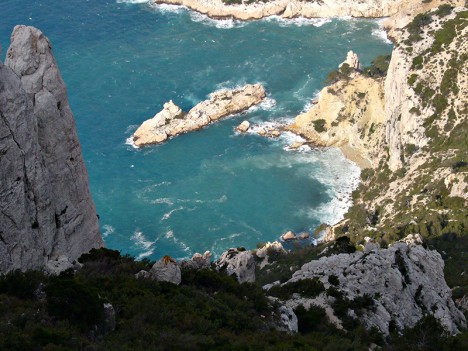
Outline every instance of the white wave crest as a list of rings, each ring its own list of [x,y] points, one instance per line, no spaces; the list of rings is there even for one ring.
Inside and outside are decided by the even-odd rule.
[[[136,4],[140,4],[147,3],[151,0],[118,0],[115,2],[119,3]]]
[[[144,251],[137,256],[137,260],[150,256],[154,251],[155,249],[154,245],[156,241],[149,241],[144,235],[141,231],[137,230],[136,229],[131,238],[135,246],[139,249],[143,250]]]
[[[219,29],[224,29],[239,28],[245,26],[245,22],[233,19],[213,19],[203,14],[194,11],[190,11],[190,17],[192,21],[201,23],[208,26],[215,27]]]
[[[295,26],[300,27],[305,26],[309,26],[320,27],[327,23],[331,22],[332,20],[328,18],[309,18],[301,17],[289,19],[278,16],[270,16],[263,19],[263,21],[272,22],[276,22],[282,27]]]
[[[114,233],[115,232],[115,228],[110,225],[107,224],[103,225],[103,227],[104,230],[102,234],[104,238]]]
[[[177,14],[188,10],[188,8],[182,5],[164,4],[151,3],[150,6],[156,11],[164,14],[165,13],[173,13]]]

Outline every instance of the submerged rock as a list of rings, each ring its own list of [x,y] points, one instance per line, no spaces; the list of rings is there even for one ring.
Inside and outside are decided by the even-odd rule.
[[[219,259],[216,263],[216,269],[219,271],[225,271],[228,275],[232,275],[236,277],[239,283],[250,282],[255,282],[255,258],[251,251],[240,251],[237,249],[232,248],[227,251],[223,252]]]
[[[163,110],[150,119],[144,122],[136,131],[133,136],[133,141],[136,146],[143,146],[153,144],[157,144],[166,141],[168,137],[172,137],[184,133],[197,130],[226,116],[242,112],[259,103],[265,98],[265,90],[261,84],[248,84],[241,88],[230,90],[222,89],[211,94],[209,99],[201,102],[194,107],[186,114],[177,106],[171,101],[165,104]]]
[[[52,51],[50,42],[40,30],[26,26],[15,26],[5,64],[0,64],[0,273],[16,270],[41,269],[51,260],[49,267],[54,272],[64,261],[59,258],[66,255],[68,261],[74,261],[83,253],[103,245],[95,208],[89,190],[88,177],[77,135],[73,113],[70,108],[66,89]]]

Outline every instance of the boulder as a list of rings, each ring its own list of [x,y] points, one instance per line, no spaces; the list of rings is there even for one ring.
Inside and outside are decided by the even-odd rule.
[[[168,256],[164,256],[164,257],[154,264],[149,273],[151,279],[158,281],[169,282],[178,285],[181,283],[181,271],[179,266],[176,261]]]
[[[289,145],[290,150],[291,149],[297,149],[304,145],[306,143],[302,141],[296,141]]]
[[[255,282],[255,258],[251,251],[240,251],[234,248],[232,248],[227,251],[223,252],[219,259],[216,263],[216,269],[219,271],[225,271],[229,275],[235,276],[239,283],[250,282]]]
[[[295,234],[291,231],[289,231],[285,233],[281,236],[281,239],[285,241],[296,240],[297,238]]]
[[[236,127],[236,130],[242,133],[244,133],[248,131],[250,127],[250,123],[248,121],[244,121]]]
[[[305,240],[310,238],[310,233],[308,232],[303,232],[299,234],[298,238],[302,240]]]
[[[292,308],[285,306],[280,306],[278,310],[279,314],[280,312],[281,321],[284,327],[285,331],[294,333],[298,332],[298,319],[294,312]]]

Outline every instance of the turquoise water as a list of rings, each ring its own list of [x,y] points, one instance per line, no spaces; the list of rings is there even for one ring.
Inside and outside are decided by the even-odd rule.
[[[41,29],[50,39],[69,93],[89,174],[92,192],[107,246],[140,257],[158,258],[166,254],[180,258],[208,249],[218,254],[230,246],[254,247],[259,242],[276,240],[284,230],[311,230],[322,222],[334,222],[341,218],[349,202],[349,193],[355,184],[359,170],[336,150],[317,150],[289,151],[284,149],[293,139],[292,135],[271,141],[251,134],[238,136],[232,129],[244,119],[257,123],[288,121],[303,110],[318,91],[326,74],[343,60],[348,50],[353,49],[367,65],[376,55],[389,53],[392,47],[380,37],[379,27],[376,21],[341,19],[331,21],[311,20],[282,21],[271,19],[247,23],[228,21],[217,22],[180,8],[121,3],[115,0],[3,0],[0,22],[0,41],[5,52],[13,26],[17,24],[33,25]],[[159,111],[169,98],[184,109],[189,109],[214,90],[262,81],[269,93],[267,102],[241,116],[234,116],[195,133],[180,136],[163,145],[137,150],[125,142],[139,124]]]

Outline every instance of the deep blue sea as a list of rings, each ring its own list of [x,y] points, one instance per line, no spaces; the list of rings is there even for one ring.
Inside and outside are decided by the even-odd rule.
[[[334,223],[342,217],[349,203],[349,193],[355,185],[360,171],[336,149],[288,151],[286,147],[294,138],[290,135],[271,141],[252,134],[237,135],[232,128],[245,119],[255,123],[273,123],[290,120],[308,106],[321,87],[326,74],[344,60],[348,49],[357,52],[364,63],[369,64],[373,57],[391,52],[391,45],[384,40],[377,21],[349,19],[284,21],[273,18],[254,22],[214,21],[185,9],[171,6],[151,6],[143,1],[93,0],[2,0],[0,6],[0,40],[3,60],[12,29],[17,24],[35,25],[48,36],[67,86],[90,179],[91,189],[100,219],[102,232],[107,246],[143,258],[157,259],[167,254],[180,259],[209,249],[218,255],[227,248],[242,246],[254,248],[257,243],[276,240],[286,230],[312,230],[322,222]],[[156,114],[170,98],[185,110],[205,99],[209,93],[223,87],[232,87],[255,82],[262,82],[270,94],[266,102],[242,115],[233,116],[197,132],[180,136],[162,145],[136,150],[126,142],[140,123]]]

